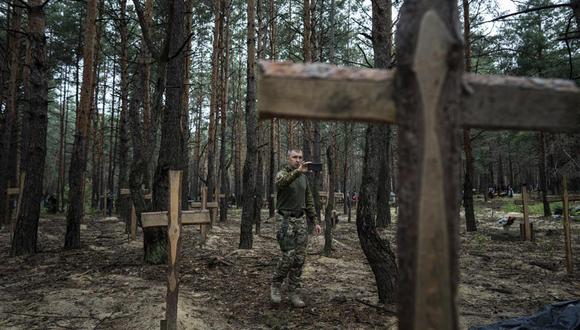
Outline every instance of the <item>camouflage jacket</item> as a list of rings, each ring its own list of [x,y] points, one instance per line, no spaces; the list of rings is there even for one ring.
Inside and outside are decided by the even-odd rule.
[[[319,222],[316,215],[313,196],[309,186],[307,177],[301,172],[288,166],[277,173],[275,180],[277,191],[277,203],[276,208],[280,211],[305,211],[308,218],[312,219],[315,223]]]

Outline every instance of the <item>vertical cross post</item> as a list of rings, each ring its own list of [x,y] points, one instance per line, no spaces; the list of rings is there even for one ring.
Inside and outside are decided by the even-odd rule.
[[[130,230],[131,240],[135,240],[136,238],[136,233],[137,221],[135,205],[132,203],[131,207],[130,224]]]
[[[563,224],[565,243],[565,258],[567,273],[569,276],[573,275],[574,269],[572,255],[571,235],[570,222],[569,205],[569,201],[567,187],[567,178],[565,175],[563,178],[563,194],[562,198],[563,216]]]
[[[531,227],[529,219],[528,198],[527,184],[522,185],[522,198],[523,220],[523,236],[524,240],[529,241],[531,241],[532,237],[531,232]]]
[[[178,275],[178,258],[180,245],[181,219],[180,209],[181,205],[181,180],[182,172],[170,170],[169,173],[169,184],[170,192],[168,210],[169,223],[168,224],[168,234],[169,242],[168,257],[169,261],[168,266],[168,281],[166,307],[167,330],[175,330],[177,327],[177,307],[179,286]]]
[[[400,275],[399,310],[399,329],[457,329],[458,321],[455,301],[459,274],[458,265],[458,219],[456,166],[460,162],[456,142],[457,117],[462,71],[462,56],[461,41],[455,30],[456,14],[456,4],[448,1],[405,1],[401,11],[401,18],[397,33],[397,52],[399,61],[394,84],[397,90],[394,94],[397,110],[397,122],[400,126],[399,141],[400,148],[399,169],[400,177],[405,183],[401,190],[397,238],[398,243]]]

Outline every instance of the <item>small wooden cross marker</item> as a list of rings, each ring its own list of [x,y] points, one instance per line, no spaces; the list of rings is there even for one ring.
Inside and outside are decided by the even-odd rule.
[[[166,329],[173,330],[177,328],[177,308],[179,286],[178,269],[178,263],[179,251],[181,243],[181,231],[182,225],[210,225],[209,213],[207,210],[195,211],[181,211],[181,183],[182,171],[170,171],[169,172],[169,200],[168,211],[142,213],[142,228],[153,227],[167,226],[169,242],[168,257],[168,282],[166,302],[166,322],[161,322],[166,325]]]

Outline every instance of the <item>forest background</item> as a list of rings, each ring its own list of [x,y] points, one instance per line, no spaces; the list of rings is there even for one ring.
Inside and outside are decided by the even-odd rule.
[[[256,52],[249,54],[246,0],[185,1],[182,43],[170,32],[174,23],[165,1],[128,2],[124,0],[27,2],[16,0],[0,2],[0,84],[0,123],[2,130],[0,165],[0,191],[17,186],[22,173],[27,169],[29,182],[41,180],[33,195],[56,199],[57,211],[67,212],[68,229],[65,246],[72,248],[81,244],[76,234],[80,216],[104,207],[104,195],[114,199],[120,213],[128,218],[120,193],[120,188],[152,188],[161,179],[155,172],[163,153],[163,112],[171,107],[171,82],[182,81],[179,118],[181,166],[186,171],[183,200],[199,200],[203,186],[226,195],[226,199],[241,208],[244,195],[254,195],[252,208],[271,205],[270,196],[274,193],[273,174],[284,164],[287,147],[303,147],[306,159],[321,161],[332,155],[334,171],[330,177],[327,167],[314,181],[318,191],[326,191],[333,180],[333,190],[350,196],[360,190],[364,161],[366,125],[353,123],[316,123],[282,120],[255,121],[255,89],[246,64],[257,59],[324,62],[359,67],[374,67],[371,3],[346,0],[311,1],[307,12],[302,1],[256,1],[254,25]],[[547,0],[460,2],[460,12],[468,6],[467,37],[469,70],[476,73],[572,79],[578,82],[580,61],[577,33],[579,23],[577,2],[561,5]],[[539,194],[560,194],[563,174],[570,175],[570,190],[580,189],[580,140],[579,135],[473,130],[464,133],[462,182],[471,184],[465,191],[486,195],[491,187],[496,193],[512,187],[517,193],[524,182]],[[390,129],[387,139],[387,176],[381,194],[397,190],[397,128]],[[390,69],[398,64],[392,40],[401,1],[386,2],[392,10],[387,23],[392,28],[387,41]],[[7,225],[13,209],[0,193],[0,224]],[[158,197],[148,206],[140,194],[134,197],[139,210],[160,208],[165,198]],[[30,109],[46,100],[46,128],[33,122],[45,114]],[[12,246],[14,254],[35,252],[36,239],[27,246]],[[184,61],[177,80],[171,66],[177,56]],[[250,184],[244,187],[244,166],[255,169]],[[38,86],[47,86],[47,94],[34,101]],[[524,12],[504,18],[507,9]],[[223,204],[220,221],[226,221],[227,211]],[[37,53],[39,45],[46,48],[45,58]],[[385,225],[391,220],[378,216],[377,223]],[[35,24],[41,15],[42,31]],[[544,214],[551,213],[547,204]]]

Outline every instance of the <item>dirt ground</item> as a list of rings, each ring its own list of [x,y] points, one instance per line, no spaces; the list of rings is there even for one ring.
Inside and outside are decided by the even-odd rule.
[[[397,329],[397,322],[392,313],[395,307],[378,304],[373,276],[360,248],[354,222],[348,223],[343,216],[335,231],[333,257],[322,257],[323,237],[311,237],[303,278],[307,307],[303,309],[293,309],[286,298],[280,307],[269,304],[269,280],[279,252],[274,236],[274,225],[267,221],[262,224],[262,233],[254,237],[254,250],[238,250],[240,210],[230,210],[229,223],[214,226],[205,245],[200,248],[200,238],[196,229],[186,227],[182,245],[178,320],[184,329]],[[40,254],[24,257],[9,258],[9,234],[6,230],[0,231],[0,329],[158,329],[160,320],[164,318],[166,283],[166,266],[147,266],[142,263],[142,240],[128,242],[124,224],[115,217],[86,219],[82,235],[83,248],[75,251],[63,251],[65,224],[64,215],[41,218],[38,238]],[[536,242],[520,242],[517,224],[505,232],[496,222],[503,214],[488,204],[478,203],[478,233],[461,233],[461,281],[458,299],[461,329],[532,313],[546,304],[580,297],[580,276],[567,278],[563,260],[562,221],[534,218]],[[580,274],[580,221],[575,221],[573,228],[576,274]],[[393,242],[396,229],[393,225],[381,233]]]

